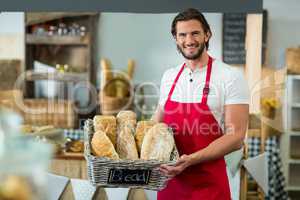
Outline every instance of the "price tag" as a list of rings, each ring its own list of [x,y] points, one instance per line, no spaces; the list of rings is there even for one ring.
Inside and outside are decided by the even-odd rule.
[[[148,184],[151,172],[151,170],[145,170],[143,169],[139,170],[133,169],[135,170],[129,169],[110,169],[109,174],[108,184],[123,184],[134,185],[132,184],[144,185]]]

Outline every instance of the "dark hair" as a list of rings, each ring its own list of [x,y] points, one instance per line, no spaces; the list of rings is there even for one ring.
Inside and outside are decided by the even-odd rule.
[[[179,13],[173,20],[171,30],[172,35],[175,37],[176,37],[177,30],[176,29],[177,22],[181,21],[185,21],[192,20],[194,19],[199,21],[202,26],[203,30],[204,30],[205,34],[209,33],[211,37],[211,35],[212,35],[210,27],[207,21],[201,12],[200,13],[197,9],[191,8],[185,10],[184,11]],[[205,45],[208,50],[209,44],[209,39],[205,44]]]

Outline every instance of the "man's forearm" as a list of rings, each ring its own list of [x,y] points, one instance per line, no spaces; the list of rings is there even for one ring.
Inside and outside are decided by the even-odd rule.
[[[230,134],[226,135],[226,134],[216,140],[210,144],[205,148],[194,153],[190,155],[191,157],[191,165],[192,165],[203,162],[217,159],[224,156],[225,155],[241,148],[243,144],[244,136],[243,132],[238,134]]]

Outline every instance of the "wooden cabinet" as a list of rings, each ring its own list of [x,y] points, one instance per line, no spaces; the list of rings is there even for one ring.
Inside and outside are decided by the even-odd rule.
[[[32,70],[34,66],[34,60],[54,67],[58,64],[63,65],[68,65],[69,69],[63,73],[65,78],[59,79],[59,81],[69,81],[73,82],[86,80],[95,85],[96,78],[95,73],[97,63],[95,59],[96,41],[99,15],[95,13],[71,13],[26,13],[26,34],[25,38],[26,44],[26,70]],[[54,27],[58,28],[60,24],[65,24],[67,31],[75,24],[85,28],[84,35],[75,34],[70,32],[64,34],[60,34],[54,31],[54,33],[50,34],[49,27]],[[33,81],[36,79],[49,79],[44,76],[39,76],[31,73],[28,77],[26,74],[26,80]],[[33,97],[31,86],[26,88],[26,95]]]
[[[50,12],[41,13],[35,12],[33,13],[26,13],[25,19],[26,21],[26,31],[25,40],[26,46],[25,77],[24,75],[25,82],[24,93],[26,98],[35,98],[36,96],[34,88],[37,83],[42,80],[52,80],[63,85],[63,88],[58,88],[60,94],[54,98],[63,99],[70,99],[75,100],[75,105],[80,105],[80,101],[76,102],[72,93],[74,88],[78,88],[79,83],[81,88],[88,88],[96,85],[96,71],[97,67],[96,54],[96,40],[98,27],[99,13]],[[56,69],[57,65],[62,66],[62,70],[55,70],[51,72],[41,72],[33,69],[36,61]],[[87,93],[81,96],[86,96],[87,102],[93,102],[91,94]],[[63,25],[65,32],[60,31]]]

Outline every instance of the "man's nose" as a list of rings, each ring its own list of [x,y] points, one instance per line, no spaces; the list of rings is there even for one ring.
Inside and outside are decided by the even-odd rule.
[[[194,44],[195,40],[193,36],[191,35],[193,34],[187,34],[186,40],[186,44],[189,45],[190,45]]]

